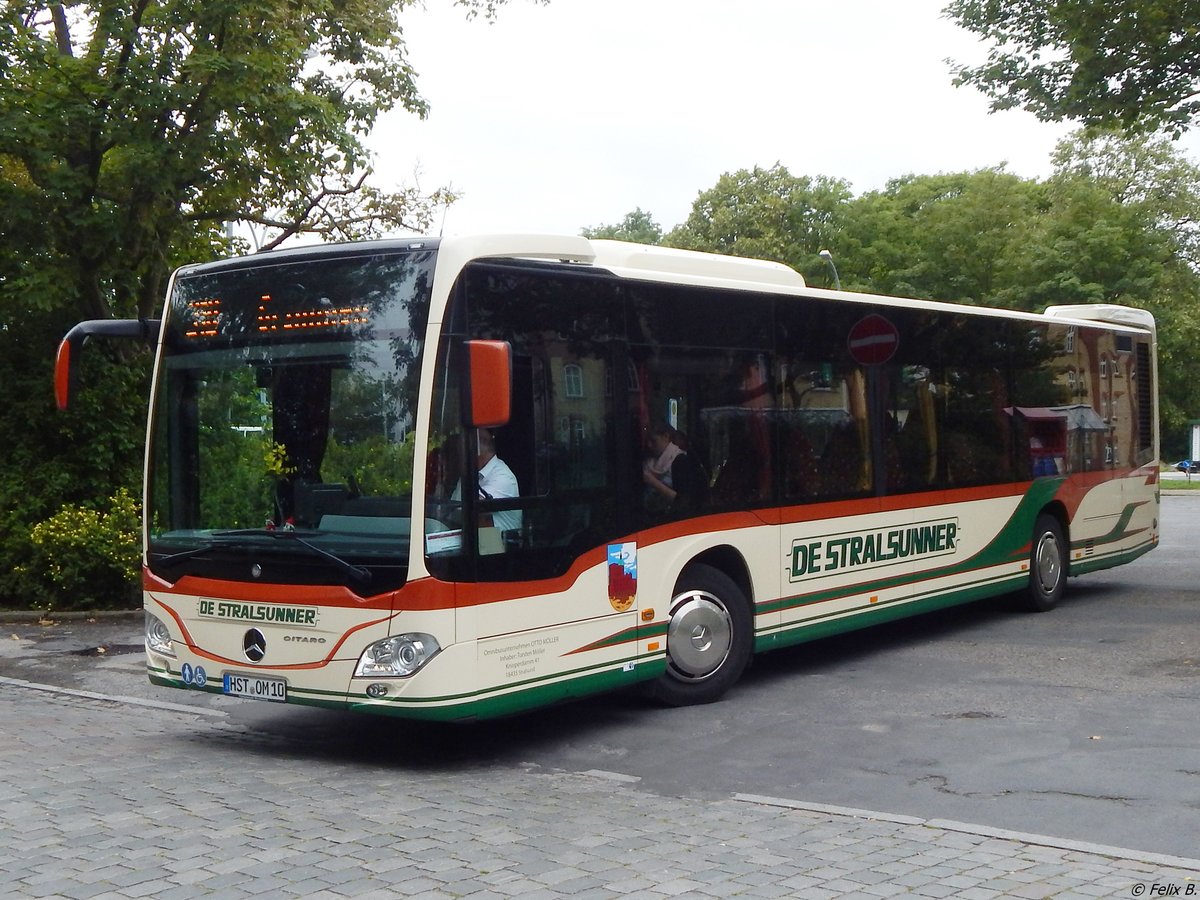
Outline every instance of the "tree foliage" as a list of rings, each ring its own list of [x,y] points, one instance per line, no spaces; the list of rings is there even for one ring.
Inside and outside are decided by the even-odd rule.
[[[601,239],[618,240],[651,245],[662,243],[663,231],[650,214],[639,207],[624,216],[621,223],[613,225],[602,225],[582,229],[581,235],[590,239]]]
[[[993,302],[998,287],[1010,281],[1013,262],[1023,251],[1028,223],[1042,201],[1040,186],[998,168],[979,171],[893,179],[883,190],[866,193],[848,205],[837,250],[843,279],[848,285],[894,295],[980,304]]]
[[[1181,154],[1173,141],[1162,135],[1127,136],[1113,131],[1088,129],[1059,144],[1053,157],[1056,180],[1088,181],[1118,204],[1140,210],[1148,225],[1171,240],[1172,255],[1194,268],[1200,268],[1200,236],[1197,225],[1197,213],[1200,208],[1200,168]]]
[[[846,181],[825,176],[794,176],[779,163],[769,168],[756,167],[722,175],[714,187],[699,194],[687,220],[664,237],[664,243],[677,248],[700,250],[785,262],[815,280],[827,277],[827,265],[817,254],[829,245],[839,228],[838,216],[852,195]]]
[[[46,587],[46,607],[84,609],[110,608],[117,600],[136,607],[135,592],[141,559],[140,505],[126,489],[121,488],[101,507],[65,505],[51,517],[33,527],[30,538],[34,549],[31,563],[21,569],[30,582]]]
[[[403,229],[425,231],[437,207],[454,199],[449,191],[385,190],[369,182],[372,159],[363,140],[382,111],[399,107],[421,116],[427,111],[406,53],[402,16],[415,0],[87,0],[69,5],[38,0],[0,0],[0,374],[9,400],[0,408],[0,427],[7,436],[0,467],[0,595],[17,596],[29,589],[30,527],[66,503],[78,505],[138,485],[148,383],[148,353],[91,346],[71,417],[55,416],[51,395],[51,367],[58,338],[78,319],[153,315],[161,304],[170,270],[184,262],[203,261],[237,248],[226,225],[256,226],[269,245],[301,232],[345,240]],[[491,16],[508,0],[452,0],[469,15]]]
[[[0,243],[8,264],[0,268],[1,284],[41,307],[70,302],[86,317],[151,313],[173,265],[222,245],[225,222],[250,222],[273,229],[275,239],[306,231],[348,239],[400,227],[424,230],[436,205],[452,199],[448,193],[387,193],[366,183],[371,159],[362,141],[382,111],[399,106],[421,116],[427,109],[406,56],[400,14],[413,0],[217,0],[91,0],[67,7],[28,0],[6,0],[0,26],[0,199]],[[472,10],[492,10],[496,4],[458,0]]]
[[[1161,424],[1165,448],[1182,456],[1186,421],[1197,418],[1196,386],[1200,373],[1196,350],[1200,343],[1200,275],[1195,214],[1200,198],[1200,168],[1181,155],[1173,142],[1162,136],[1125,137],[1087,131],[1060,143],[1055,155],[1055,174],[1049,183],[1057,193],[1055,207],[1062,214],[1051,244],[1057,254],[1041,261],[1041,273],[1072,273],[1078,281],[1090,285],[1090,299],[1130,303],[1153,312],[1158,323]],[[1082,236],[1070,243],[1070,234]]]
[[[993,44],[984,63],[977,66],[956,66],[956,84],[973,85],[991,97],[993,110],[1022,107],[1044,120],[1076,120],[1086,125],[1119,126],[1126,130],[1167,129],[1177,135],[1189,127],[1200,108],[1200,1],[1190,0],[953,0],[945,10],[950,19]]]
[[[6,321],[0,326],[0,376],[5,386],[5,402],[0,405],[0,429],[5,435],[0,464],[0,605],[51,602],[45,593],[50,584],[38,574],[29,528],[66,503],[82,505],[113,494],[121,486],[137,493],[140,479],[147,396],[146,366],[137,359],[121,361],[104,345],[93,346],[82,362],[82,380],[91,387],[78,395],[71,417],[55,416],[50,388],[52,348],[75,317],[61,311]]]

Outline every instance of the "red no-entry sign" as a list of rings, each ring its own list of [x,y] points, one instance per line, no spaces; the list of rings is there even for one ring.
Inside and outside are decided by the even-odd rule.
[[[857,321],[848,334],[848,348],[853,360],[862,365],[878,365],[889,361],[898,348],[899,336],[895,325],[888,319],[881,315],[873,313]]]

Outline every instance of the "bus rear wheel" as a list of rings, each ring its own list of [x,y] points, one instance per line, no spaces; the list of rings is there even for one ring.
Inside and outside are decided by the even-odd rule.
[[[1025,598],[1025,605],[1029,610],[1037,612],[1049,611],[1056,606],[1064,593],[1068,569],[1068,550],[1061,522],[1054,516],[1044,512],[1038,518],[1035,524],[1030,555],[1030,579]]]
[[[679,582],[679,589],[672,600],[666,639],[667,670],[650,686],[650,693],[657,700],[672,707],[708,703],[719,699],[739,678],[747,666],[752,651],[753,625],[749,603],[735,582],[721,571],[706,565],[697,564],[686,569]]]

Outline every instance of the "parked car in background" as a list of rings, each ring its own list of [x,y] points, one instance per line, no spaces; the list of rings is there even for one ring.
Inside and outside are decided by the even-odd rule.
[[[1173,465],[1176,470],[1189,475],[1195,472],[1200,472],[1200,461],[1192,460],[1181,460]]]

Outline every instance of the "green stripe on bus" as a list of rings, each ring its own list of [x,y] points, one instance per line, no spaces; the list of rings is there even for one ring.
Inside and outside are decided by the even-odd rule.
[[[388,716],[437,721],[492,718],[511,714],[555,702],[611,690],[653,678],[665,671],[665,654],[657,654],[653,657],[637,659],[634,667],[628,670],[622,662],[601,667],[593,667],[530,680],[517,690],[511,692],[507,686],[469,694],[415,699],[399,698],[391,703],[367,703],[364,695],[351,695],[347,706],[352,710]]]
[[[756,637],[755,651],[764,651],[845,633],[990,597],[1021,589],[1028,581],[1028,576],[1022,573],[982,579],[969,584],[881,602],[870,606],[830,613],[780,625],[760,632]]]
[[[1110,568],[1130,562],[1138,558],[1153,549],[1157,544],[1155,540],[1150,540],[1133,548],[1106,554],[1101,554],[1071,562],[1071,575],[1078,575]]]

